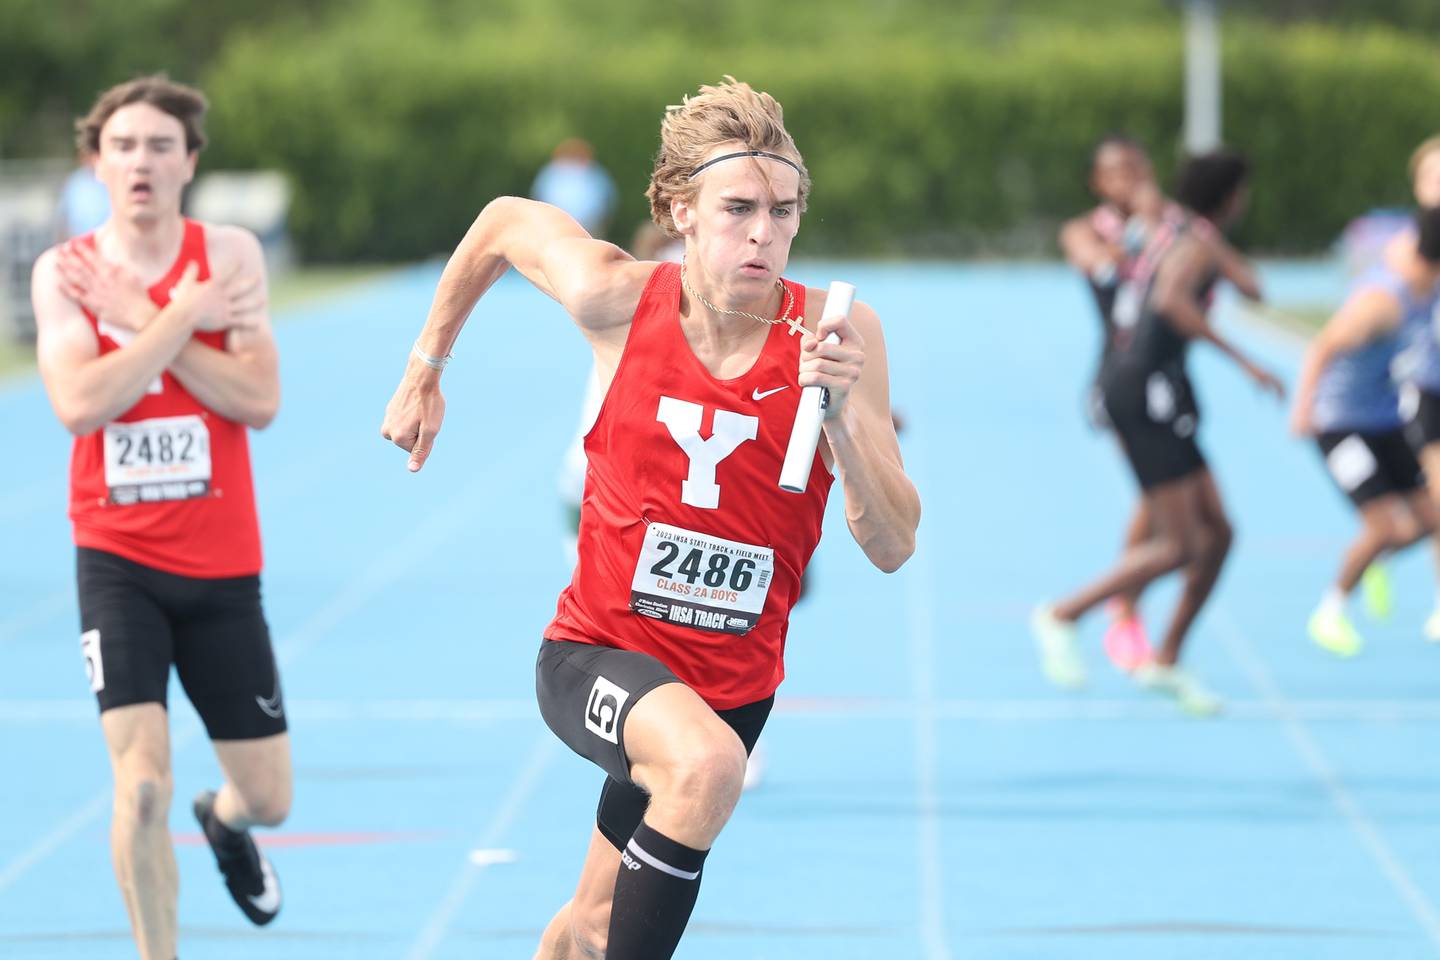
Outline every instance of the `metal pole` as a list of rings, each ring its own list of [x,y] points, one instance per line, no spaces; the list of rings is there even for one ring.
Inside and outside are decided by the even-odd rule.
[[[1213,149],[1221,145],[1221,60],[1220,31],[1215,0],[1186,0],[1185,25],[1185,100],[1184,143],[1187,153],[1197,153]]]

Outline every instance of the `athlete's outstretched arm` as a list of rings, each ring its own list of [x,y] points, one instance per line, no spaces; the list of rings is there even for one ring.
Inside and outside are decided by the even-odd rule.
[[[501,197],[490,202],[478,215],[445,266],[418,342],[422,350],[432,356],[446,356],[478,300],[512,265],[544,294],[560,302],[582,327],[605,324],[614,318],[608,298],[615,266],[634,260],[616,245],[593,239],[570,215],[552,205],[516,197]]]
[[[1240,253],[1222,237],[1216,237],[1214,242],[1221,274],[1229,282],[1247,299],[1257,303],[1263,301],[1263,292],[1259,284],[1258,274],[1249,259]]]
[[[1104,240],[1086,215],[1068,220],[1059,231],[1058,241],[1063,254],[1068,262],[1087,276],[1101,283],[1113,278],[1123,253]]]
[[[259,241],[250,231],[234,227],[212,227],[207,231],[210,259],[229,278],[236,278],[225,286],[237,286],[247,291],[245,300],[230,306],[242,312],[244,323],[229,328],[225,350],[217,349],[193,339],[186,343],[170,366],[170,371],[198,401],[222,416],[259,430],[269,425],[277,413],[280,399],[278,356],[268,316],[264,256]]]
[[[198,267],[188,264],[167,308],[162,309],[128,345],[101,356],[97,336],[77,304],[63,292],[54,248],[40,256],[32,272],[32,299],[37,323],[37,356],[39,371],[57,415],[68,431],[80,437],[96,430],[135,405],[188,341],[200,317],[215,312],[217,299],[224,296],[218,283],[197,281]]]
[[[1284,386],[1280,380],[1256,364],[1210,324],[1205,308],[1195,297],[1203,275],[1218,268],[1219,254],[1212,243],[1189,237],[1178,241],[1157,272],[1151,306],[1166,315],[1178,331],[1188,338],[1210,342],[1230,358],[1262,388],[1281,398],[1284,394]]]
[[[1305,352],[1296,385],[1290,424],[1292,432],[1299,436],[1308,436],[1313,432],[1311,420],[1315,387],[1323,370],[1337,355],[1356,349],[1397,329],[1402,319],[1402,306],[1390,292],[1377,288],[1363,288],[1354,292],[1311,341]]]
[[[649,272],[636,272],[633,258],[616,246],[590,237],[569,214],[551,205],[515,197],[502,197],[490,202],[476,218],[445,266],[427,317],[415,347],[433,359],[447,356],[478,300],[512,265],[541,291],[561,303],[581,328],[593,334],[628,322],[635,304],[636,280]],[[387,407],[381,431],[382,436],[409,452],[408,469],[418,471],[428,457],[444,417],[444,399],[439,387],[440,371],[425,363],[413,350],[400,384]]]
[[[822,427],[845,497],[846,520],[853,536],[871,562],[885,572],[894,572],[913,554],[921,508],[918,493],[905,472],[890,410],[887,357],[879,318],[867,304],[856,301],[849,318],[837,317],[821,323],[815,337],[806,336],[802,345],[801,386],[819,385],[831,390],[831,403]],[[842,342],[828,345],[823,339],[834,329]],[[820,291],[810,291],[818,300]]]

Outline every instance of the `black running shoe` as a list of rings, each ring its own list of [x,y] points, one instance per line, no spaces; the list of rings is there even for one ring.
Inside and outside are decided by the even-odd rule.
[[[193,805],[194,814],[213,853],[231,896],[244,914],[253,924],[262,926],[272,921],[277,916],[281,906],[281,892],[277,877],[269,861],[259,849],[248,831],[234,832],[216,820],[213,810],[216,792],[204,791],[195,798]]]

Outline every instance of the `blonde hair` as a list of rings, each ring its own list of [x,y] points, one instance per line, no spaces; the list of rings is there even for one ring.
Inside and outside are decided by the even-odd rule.
[[[727,75],[719,86],[701,85],[699,95],[685,97],[681,105],[669,108],[661,124],[661,144],[646,194],[651,204],[652,219],[670,238],[679,238],[671,213],[672,200],[693,201],[701,186],[689,178],[711,150],[726,142],[741,142],[749,149],[778,153],[794,159],[800,170],[798,213],[803,213],[812,182],[799,151],[783,123],[783,108],[773,97]]]
[[[1408,165],[1408,173],[1412,180],[1416,177],[1422,164],[1430,154],[1440,152],[1440,133],[1426,139],[1412,152]]]

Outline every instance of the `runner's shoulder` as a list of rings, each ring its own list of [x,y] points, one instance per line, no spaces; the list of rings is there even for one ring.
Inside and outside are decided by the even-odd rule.
[[[238,226],[197,221],[204,231],[206,251],[212,262],[212,269],[237,264],[253,264],[263,262],[263,249],[258,238],[252,231]]]
[[[36,276],[54,274],[57,269],[57,261],[61,250],[73,241],[67,240],[55,244],[46,249],[35,261],[32,267],[32,275]]]
[[[71,242],[67,240],[56,244],[44,251],[31,266],[31,296],[37,327],[44,327],[50,322],[80,317],[81,313],[78,305],[63,292],[59,264],[60,251]]]
[[[588,271],[584,283],[562,294],[562,301],[580,326],[588,330],[597,331],[624,326],[632,320],[643,292],[660,263],[655,261],[637,261],[617,249],[623,256],[604,261],[603,268]]]

